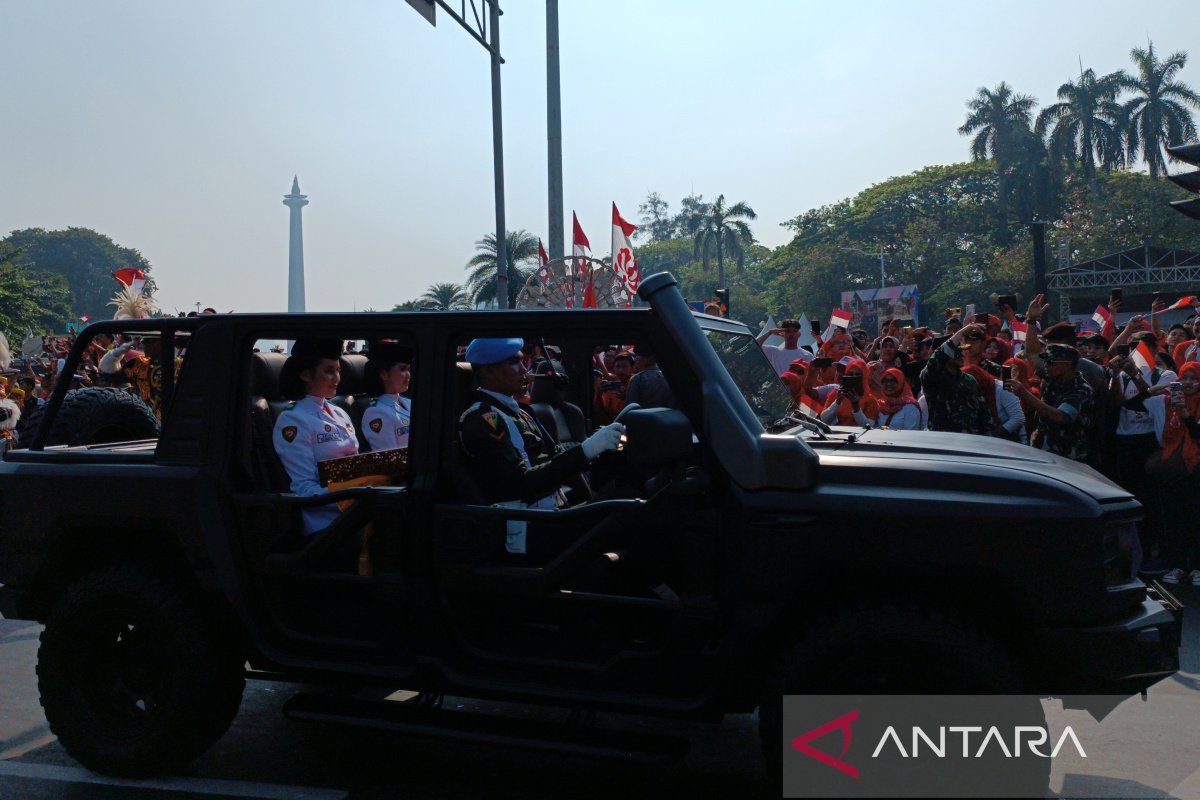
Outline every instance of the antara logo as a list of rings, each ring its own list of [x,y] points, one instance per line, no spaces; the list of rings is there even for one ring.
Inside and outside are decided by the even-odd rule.
[[[992,748],[1009,758],[1021,757],[1023,741],[1029,753],[1040,758],[1055,758],[1067,742],[1073,746],[1080,757],[1087,758],[1087,754],[1071,726],[1065,727],[1049,754],[1040,749],[1051,740],[1048,728],[1037,726],[1015,726],[1011,735],[1007,739],[995,725],[985,729],[981,726],[941,726],[934,737],[917,725],[911,728],[910,746],[907,750],[895,726],[887,726],[870,756],[877,759],[890,745],[902,758],[915,758],[926,755],[938,758],[954,757],[960,751],[963,758],[981,758]],[[792,740],[791,745],[793,749],[853,778],[859,779],[859,769],[845,760],[853,738],[852,725],[860,717],[857,709],[808,731]],[[840,755],[835,757],[812,746],[812,742],[836,731],[843,735]],[[972,734],[982,734],[977,748],[972,747]],[[951,748],[948,743],[952,744],[955,737],[961,740],[961,748]]]

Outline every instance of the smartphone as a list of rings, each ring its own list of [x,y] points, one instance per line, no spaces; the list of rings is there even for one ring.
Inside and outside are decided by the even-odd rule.
[[[819,320],[811,320],[810,322],[811,330],[814,336],[820,336],[822,331],[821,324]]]
[[[1157,301],[1161,299],[1161,293],[1160,291],[1156,291],[1152,293],[1152,301]]]
[[[1169,384],[1168,392],[1170,405],[1177,408],[1182,408],[1186,406],[1183,391],[1183,386],[1181,382],[1176,381]]]
[[[1131,347],[1128,343],[1117,345],[1116,350],[1116,354],[1124,358],[1128,357],[1131,351]]]
[[[844,375],[842,379],[841,385],[844,390],[850,391],[861,396],[863,393],[863,376],[859,374],[852,374],[848,375]]]
[[[824,369],[830,367],[832,364],[832,359],[827,357],[816,357],[810,362],[812,367],[818,369]]]
[[[1006,384],[1012,380],[1013,376],[1013,367],[1010,365],[1001,365],[1001,376],[1004,383]]]
[[[1016,306],[1016,294],[1008,294],[1006,295],[999,295],[996,302],[997,307],[1000,308],[1008,307],[1015,310]]]
[[[989,315],[986,313],[976,313],[973,318],[973,322],[977,324],[981,324],[986,325],[989,323]]]

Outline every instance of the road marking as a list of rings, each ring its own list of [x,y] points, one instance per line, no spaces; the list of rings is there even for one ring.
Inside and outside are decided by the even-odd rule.
[[[48,727],[44,725],[8,740],[17,742],[0,753],[0,761],[13,759],[52,743],[56,740],[56,736],[48,731]],[[24,742],[19,740],[28,737],[33,737]]]
[[[138,780],[115,778],[97,774],[82,768],[9,761],[0,762],[0,776],[39,780],[95,784],[148,790],[256,798],[267,800],[343,800],[349,795],[348,791],[244,781],[181,777],[171,777],[160,780]]]

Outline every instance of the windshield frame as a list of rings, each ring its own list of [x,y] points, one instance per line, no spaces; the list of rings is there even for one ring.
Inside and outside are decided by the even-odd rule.
[[[780,433],[796,426],[797,407],[786,386],[761,348],[750,329],[742,323],[724,320],[707,315],[695,314],[705,340],[712,349],[718,360],[766,433]],[[713,334],[729,338],[740,337],[757,351],[758,358],[751,356],[742,366],[753,368],[756,364],[765,368],[761,388],[775,397],[762,397],[757,393],[748,391],[732,370],[727,359],[731,354],[718,348],[711,338]],[[775,383],[771,386],[766,379],[768,374],[774,375]],[[749,354],[749,348],[744,348],[738,358]],[[763,404],[764,399],[772,404],[768,407]]]

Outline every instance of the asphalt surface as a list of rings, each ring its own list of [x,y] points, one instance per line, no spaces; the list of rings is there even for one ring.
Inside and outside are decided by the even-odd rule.
[[[720,726],[623,719],[599,714],[599,725],[638,724],[644,729],[686,735],[693,741],[690,753],[682,762],[651,766],[422,739],[289,720],[281,713],[282,704],[302,687],[265,681],[250,681],[240,712],[227,735],[183,773],[154,781],[105,783],[106,779],[84,770],[68,756],[49,731],[38,702],[35,669],[39,625],[0,619],[0,798],[108,799],[258,797],[285,800],[368,800],[372,798],[457,798],[467,796],[541,798],[771,797],[760,756],[756,715],[728,716]],[[1200,646],[1200,589],[1178,592],[1189,608],[1181,673],[1151,689],[1151,699],[1137,721],[1102,732],[1116,744],[1139,735],[1156,742],[1151,750],[1132,750],[1131,763],[1057,765],[1050,785],[1064,796],[1200,797]],[[446,707],[496,711],[506,707],[446,697]],[[535,709],[523,713],[566,723],[566,711]]]

